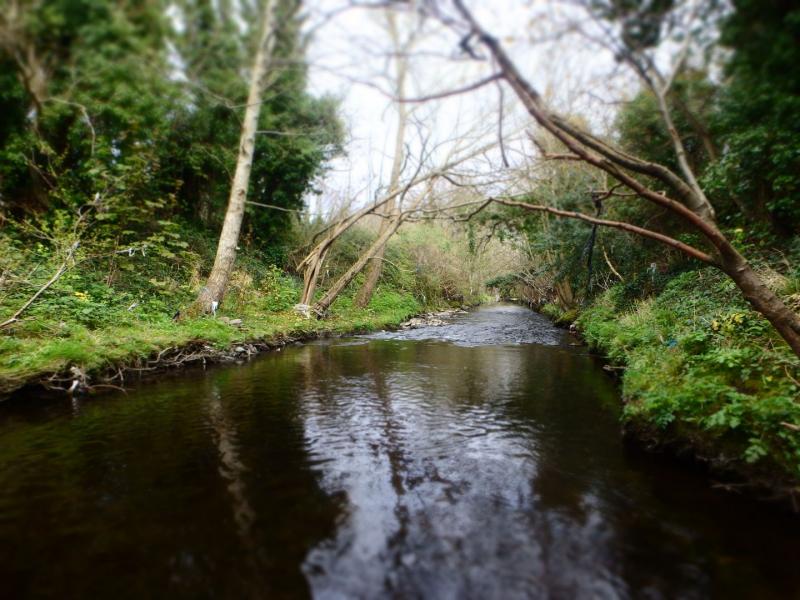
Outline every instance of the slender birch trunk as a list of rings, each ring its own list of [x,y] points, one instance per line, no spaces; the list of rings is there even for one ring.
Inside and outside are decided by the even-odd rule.
[[[266,0],[263,7],[263,23],[250,80],[249,92],[241,132],[238,156],[227,207],[213,267],[205,285],[199,292],[194,308],[197,313],[213,313],[222,301],[234,265],[241,227],[244,215],[255,146],[255,138],[265,82],[275,42],[274,28],[276,0]]]

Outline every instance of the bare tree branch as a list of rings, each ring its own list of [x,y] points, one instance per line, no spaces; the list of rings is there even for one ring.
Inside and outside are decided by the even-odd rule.
[[[629,223],[597,218],[578,212],[559,209],[544,205],[540,205],[500,198],[494,198],[493,201],[503,205],[521,208],[531,211],[544,212],[557,216],[576,219],[601,226],[619,229],[650,239],[655,240],[674,248],[707,264],[719,267],[719,263],[706,253],[680,241],[660,233],[633,225]]]
[[[493,82],[497,81],[503,77],[503,73],[495,73],[466,86],[424,96],[413,98],[395,98],[396,101],[403,103],[419,103],[428,102],[433,100],[442,99],[474,91]]]

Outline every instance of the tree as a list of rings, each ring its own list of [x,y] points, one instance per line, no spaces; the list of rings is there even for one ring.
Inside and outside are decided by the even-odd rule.
[[[533,119],[567,149],[566,159],[583,162],[603,171],[633,192],[639,198],[662,208],[681,220],[710,246],[710,253],[663,234],[627,223],[609,221],[574,212],[523,202],[507,201],[518,207],[618,228],[664,243],[721,270],[732,280],[755,310],[764,315],[796,354],[800,357],[800,318],[764,282],[746,259],[716,224],[713,209],[689,164],[685,148],[674,124],[666,99],[673,80],[683,63],[682,57],[674,72],[666,77],[662,76],[652,61],[641,62],[633,47],[622,48],[623,54],[656,96],[661,116],[671,139],[680,169],[680,175],[661,164],[648,161],[620,150],[582,128],[562,118],[551,110],[541,95],[521,73],[498,40],[482,27],[462,0],[452,0],[458,19],[456,26],[462,32],[461,45],[467,47],[475,40],[487,50],[499,70],[498,77],[511,88]],[[673,197],[643,181],[654,181],[672,191]],[[439,13],[445,22],[453,24],[453,19]]]
[[[346,271],[341,277],[328,288],[320,299],[314,303],[312,311],[318,315],[323,315],[339,295],[363,269],[369,261],[383,256],[386,244],[391,237],[395,234],[405,219],[401,216],[388,216],[388,225],[382,226],[379,235],[373,242]]]
[[[258,15],[250,15],[252,3],[214,2],[210,0],[183,0],[180,4],[183,27],[172,32],[171,40],[184,65],[182,87],[186,99],[176,116],[168,151],[174,178],[182,182],[176,194],[184,216],[204,229],[213,229],[218,234],[224,216],[239,145],[242,110],[248,90],[241,74],[251,63],[260,32]],[[338,103],[331,97],[315,98],[307,92],[307,66],[304,59],[306,40],[300,30],[304,16],[297,12],[298,3],[293,0],[276,0],[274,41],[268,87],[263,94],[258,122],[246,210],[241,229],[240,243],[257,246],[268,260],[281,264],[292,241],[294,212],[303,209],[305,196],[328,160],[341,150],[342,128],[337,115]],[[240,19],[255,25],[242,32]],[[265,209],[263,203],[277,208]]]
[[[139,172],[137,186],[142,195],[165,193],[173,183],[163,180],[156,149],[161,147],[169,127],[170,109],[177,95],[177,86],[169,80],[166,56],[164,19],[159,2],[136,8],[127,2],[105,3],[88,0],[12,0],[0,14],[0,59],[4,82],[0,103],[4,109],[0,118],[0,197],[18,216],[53,208],[76,209],[97,191],[104,191],[147,161],[149,168]],[[119,202],[113,209],[129,210]],[[126,200],[131,200],[132,190],[128,187]]]
[[[674,116],[675,125],[687,150],[687,157],[691,168],[702,176],[709,163],[718,158],[717,142],[709,126],[714,117],[713,111],[718,90],[708,79],[706,73],[699,71],[691,71],[678,76],[674,81],[667,98],[670,111]],[[679,169],[671,139],[659,112],[657,101],[653,93],[646,89],[641,91],[617,113],[615,128],[619,133],[619,144],[625,150],[652,162],[660,163],[675,171]]]
[[[241,227],[244,216],[254,152],[258,120],[261,109],[262,97],[275,40],[275,12],[276,0],[266,0],[263,9],[261,32],[251,73],[249,89],[242,126],[236,168],[232,183],[227,207],[213,267],[205,285],[201,290],[195,304],[195,310],[208,313],[215,312],[224,295],[230,275],[234,265]]]
[[[324,261],[333,244],[340,237],[364,217],[384,207],[388,203],[404,196],[417,186],[448,175],[455,167],[485,153],[496,145],[495,143],[485,144],[471,150],[459,152],[462,140],[457,140],[439,166],[425,169],[427,157],[424,142],[416,171],[404,184],[393,191],[385,193],[375,201],[332,223],[326,228],[322,237],[299,264],[298,269],[304,276],[304,285],[300,301],[296,307],[299,312],[308,316]],[[376,242],[375,251],[379,250],[391,236],[381,234]],[[353,275],[357,275],[366,263],[365,261]],[[327,303],[332,303],[335,296]],[[337,293],[342,292],[343,286]],[[390,231],[395,233],[396,228]]]
[[[407,54],[413,43],[413,35],[404,43],[400,42],[395,13],[391,11],[386,11],[387,25],[392,42],[397,51],[395,63],[395,93],[398,98],[405,98],[405,93],[408,64]],[[403,102],[397,102],[397,118],[393,159],[388,188],[390,194],[397,191],[404,160],[404,148],[406,127],[408,118],[407,105]],[[385,245],[381,245],[374,254],[364,282],[356,297],[354,302],[357,307],[364,308],[368,305],[382,272]],[[381,222],[378,234],[379,239],[384,235],[386,231],[394,226],[394,221],[385,218]],[[395,202],[393,198],[386,205],[386,213],[391,214],[395,207]]]

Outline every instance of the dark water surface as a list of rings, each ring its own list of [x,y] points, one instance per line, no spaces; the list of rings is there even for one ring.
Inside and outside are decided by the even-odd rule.
[[[520,307],[497,305],[457,318],[453,325],[292,347],[240,366],[185,372],[119,395],[78,402],[18,402],[0,407],[0,596],[78,598],[473,598],[800,598],[800,528],[797,521],[731,495],[712,490],[702,476],[684,467],[624,447],[619,437],[617,388],[585,351],[541,317]]]

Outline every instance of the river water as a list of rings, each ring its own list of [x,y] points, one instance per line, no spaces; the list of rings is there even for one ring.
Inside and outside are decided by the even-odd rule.
[[[800,598],[800,529],[796,520],[710,486],[706,478],[683,465],[626,448],[620,438],[618,389],[583,347],[539,315],[517,306],[494,305],[455,318],[450,325],[294,346],[240,365],[176,373],[121,394],[74,402],[30,399],[0,406],[0,597],[117,598],[502,598]]]

